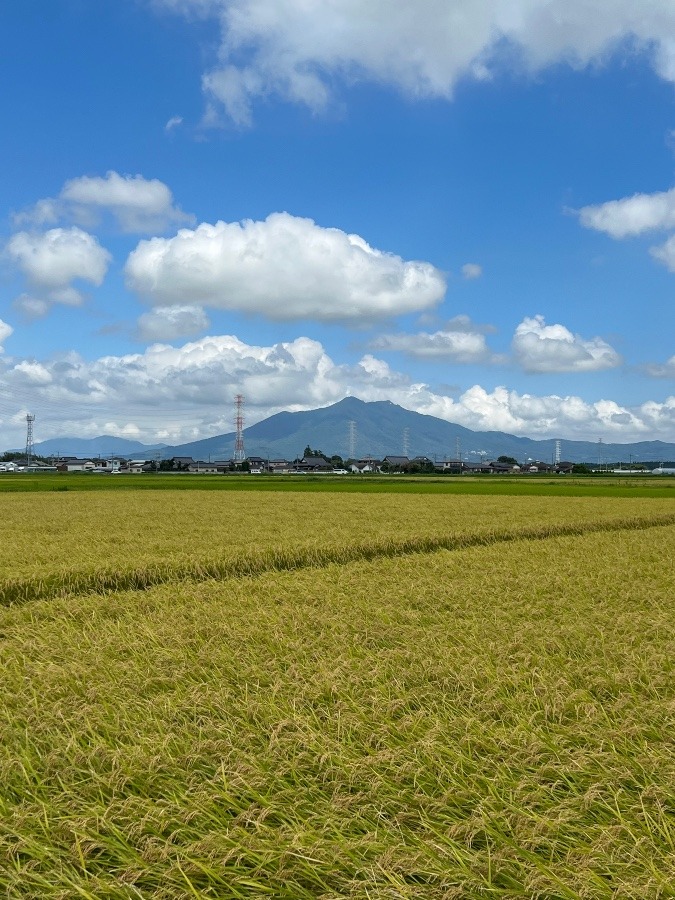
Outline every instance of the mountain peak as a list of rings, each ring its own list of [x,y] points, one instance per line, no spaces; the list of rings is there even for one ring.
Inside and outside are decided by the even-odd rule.
[[[472,462],[484,457],[512,456],[521,462],[530,459],[551,462],[556,450],[554,439],[534,440],[501,432],[474,432],[460,425],[406,409],[389,400],[367,401],[350,395],[329,406],[298,412],[280,412],[245,429],[244,438],[246,454],[266,457],[293,459],[302,455],[306,445],[330,455],[380,458],[386,455],[420,455],[439,459],[455,459],[459,450],[461,457]],[[234,454],[235,433],[231,432],[177,446],[155,445],[151,447],[132,441],[104,436],[89,440],[53,439],[36,446],[36,451],[45,455],[52,453],[83,455],[116,453],[120,455],[146,455],[157,447],[163,447],[162,456],[189,455],[196,459],[227,459]],[[604,444],[605,459],[627,460],[631,456],[636,460],[675,459],[675,445],[658,442],[642,442],[638,444]],[[564,458],[574,462],[588,462],[597,458],[597,445],[591,442],[562,440]]]

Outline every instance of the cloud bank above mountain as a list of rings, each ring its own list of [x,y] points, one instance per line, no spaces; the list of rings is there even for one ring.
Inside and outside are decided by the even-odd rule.
[[[70,432],[89,437],[104,432],[136,435],[143,441],[177,443],[232,430],[231,410],[233,394],[243,392],[247,400],[248,425],[281,410],[299,411],[324,406],[351,395],[367,400],[390,400],[402,406],[477,430],[502,430],[518,435],[594,440],[598,433],[622,441],[662,438],[668,441],[675,425],[675,395],[660,403],[650,401],[631,408],[608,399],[590,403],[574,395],[535,395],[499,387],[489,390],[476,384],[454,397],[441,393],[367,352],[354,364],[336,363],[318,341],[305,337],[268,346],[249,345],[232,335],[208,336],[176,347],[158,342],[141,353],[101,357],[90,362],[72,352],[44,361],[0,357],[0,388],[25,404],[18,413],[0,421],[6,434],[13,428],[20,434],[27,407],[38,415],[42,438]]]

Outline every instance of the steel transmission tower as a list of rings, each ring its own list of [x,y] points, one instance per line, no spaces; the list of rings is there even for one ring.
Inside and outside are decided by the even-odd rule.
[[[403,454],[405,457],[409,457],[410,439],[410,431],[409,427],[405,427],[403,431]]]
[[[556,439],[555,444],[555,454],[554,461],[555,465],[559,465],[561,461],[561,441]]]
[[[348,422],[348,433],[349,455],[349,459],[355,459],[356,437],[356,423],[353,419]]]
[[[25,454],[28,466],[31,466],[31,459],[34,455],[34,449],[33,426],[35,419],[35,415],[27,414],[26,417],[27,428],[26,447]]]
[[[235,427],[236,433],[234,455],[234,462],[243,462],[245,459],[245,454],[243,434],[244,422],[243,410],[244,402],[244,396],[238,393],[235,397]]]

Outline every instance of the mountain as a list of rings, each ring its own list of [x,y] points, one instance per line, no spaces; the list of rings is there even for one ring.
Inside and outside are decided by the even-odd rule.
[[[139,457],[143,458],[157,450],[163,450],[166,444],[146,445],[140,442],[112,436],[103,435],[92,439],[72,437],[53,438],[34,444],[34,451],[37,456],[65,456],[106,458],[113,454],[125,458]],[[20,453],[25,448],[18,448]]]
[[[497,431],[477,432],[435,417],[407,410],[389,401],[365,402],[353,396],[327,407],[303,412],[281,412],[245,429],[244,442],[247,455],[291,459],[302,455],[306,445],[330,455],[350,456],[353,437],[354,457],[402,455],[407,442],[409,456],[423,455],[433,459],[456,459],[458,443],[462,458],[475,461],[506,455],[525,463],[528,459],[550,462],[555,456],[555,439],[534,440]],[[175,446],[143,444],[137,441],[109,436],[86,439],[71,437],[55,438],[35,444],[35,453],[42,456],[69,455],[84,457],[119,455],[128,458],[148,458],[158,451],[165,458],[173,456],[191,456],[195,459],[229,459],[234,455],[235,432]],[[622,444],[570,441],[561,439],[561,458],[573,462],[601,462],[654,460],[675,461],[675,444],[656,441]]]
[[[476,462],[483,455],[489,460],[505,454],[523,462],[531,460],[551,461],[555,454],[555,439],[534,440],[497,431],[477,432],[435,417],[407,410],[389,401],[365,402],[354,397],[348,397],[331,406],[303,412],[281,412],[245,429],[244,442],[247,456],[293,459],[301,455],[307,445],[331,455],[350,456],[350,432],[354,439],[354,455],[358,458],[369,455],[379,458],[388,454],[403,454],[406,441],[410,456],[421,455],[439,459],[456,459],[458,440],[462,457]],[[573,462],[661,460],[675,460],[675,444],[658,441],[617,444],[561,440],[561,458]],[[199,459],[230,459],[234,454],[235,432],[163,449],[163,456],[183,455]]]

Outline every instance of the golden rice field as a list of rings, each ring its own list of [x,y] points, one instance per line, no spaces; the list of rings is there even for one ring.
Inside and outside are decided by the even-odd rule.
[[[182,493],[2,496],[0,580],[5,604],[0,611],[0,895],[9,898],[279,898],[285,900],[356,898],[675,898],[675,513],[672,501],[630,499],[299,494],[220,495]]]
[[[79,591],[141,587],[185,577],[216,577],[334,561],[344,561],[404,551],[434,549],[521,535],[523,527],[543,536],[559,528],[580,530],[606,527],[610,521],[661,519],[675,514],[672,498],[518,497],[444,495],[344,494],[215,492],[168,490],[158,492],[1,494],[0,539],[0,604]]]

